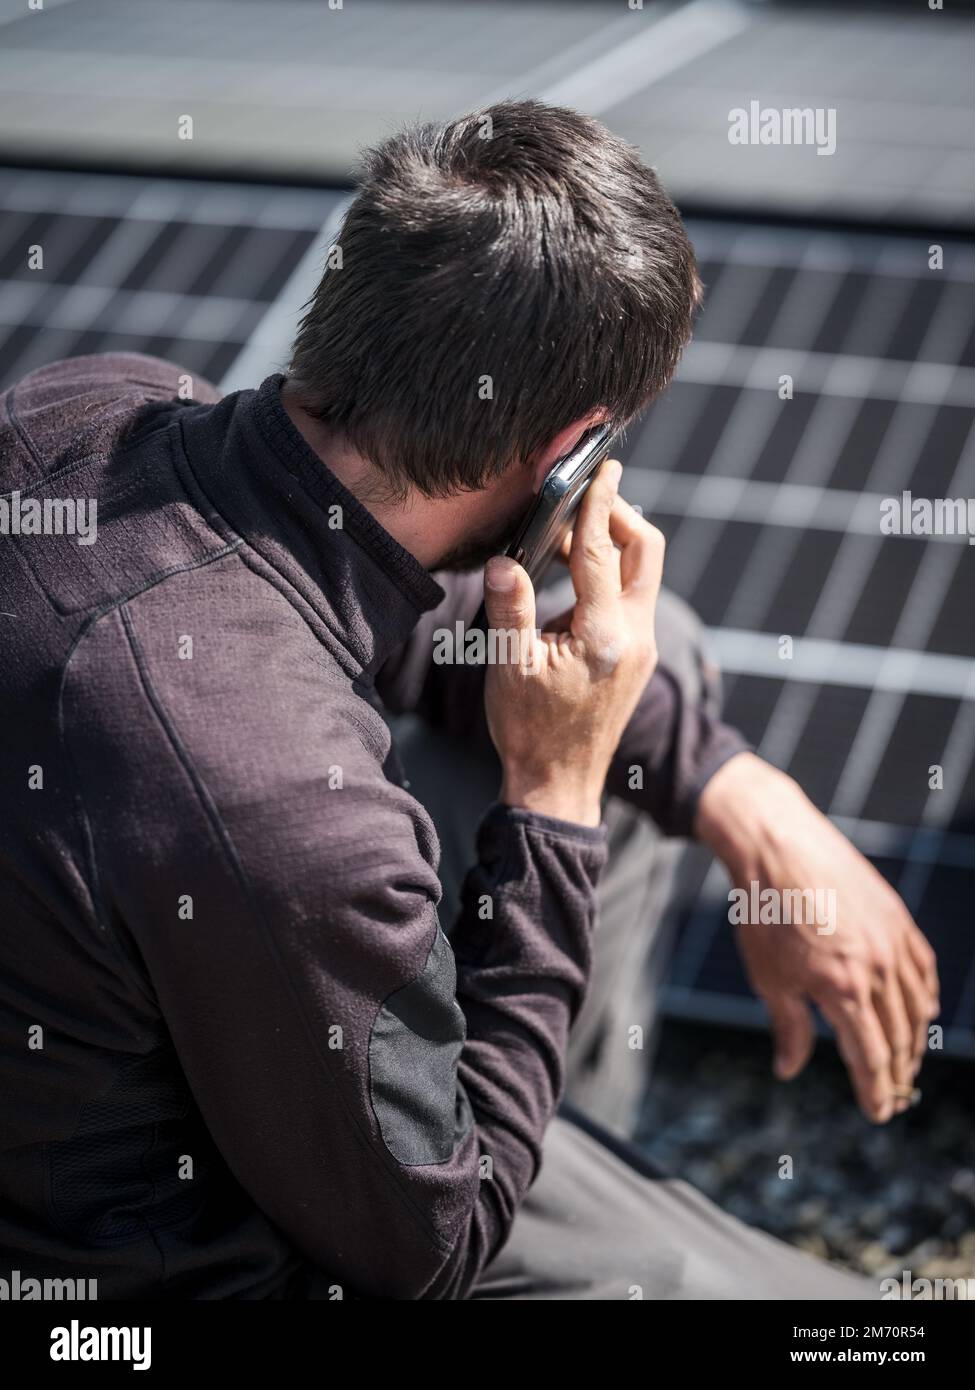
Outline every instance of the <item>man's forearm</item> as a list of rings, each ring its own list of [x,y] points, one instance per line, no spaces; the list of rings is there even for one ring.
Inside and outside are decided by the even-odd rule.
[[[726,866],[734,881],[747,881],[759,877],[763,857],[779,843],[790,820],[789,812],[800,800],[808,806],[808,799],[793,779],[750,751],[744,751],[723,764],[704,786],[699,798],[693,826],[694,837],[709,847]]]

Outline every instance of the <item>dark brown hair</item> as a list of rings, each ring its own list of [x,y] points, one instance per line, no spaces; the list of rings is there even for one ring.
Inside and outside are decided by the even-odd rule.
[[[638,153],[599,123],[576,112],[531,101],[510,101],[469,114],[447,124],[421,126],[396,135],[368,153],[360,189],[338,235],[342,266],[326,271],[300,325],[289,371],[308,411],[337,430],[398,489],[412,483],[430,496],[483,487],[515,461],[527,459],[564,427],[600,406],[622,425],[668,384],[687,341],[700,288],[692,249],[673,203]]]

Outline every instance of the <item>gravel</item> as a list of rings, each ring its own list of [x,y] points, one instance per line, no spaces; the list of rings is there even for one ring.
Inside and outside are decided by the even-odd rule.
[[[975,1064],[931,1056],[917,1079],[923,1094],[919,1105],[882,1127],[870,1125],[855,1107],[846,1073],[832,1044],[821,1040],[807,1070],[791,1084],[780,1083],[771,1075],[771,1048],[768,1036],[668,1022],[664,1028],[636,1139],[666,1172],[686,1179],[735,1216],[817,1256],[879,1279],[909,1271],[914,1279],[975,1279]],[[791,1157],[792,1177],[780,1176],[785,1155]]]

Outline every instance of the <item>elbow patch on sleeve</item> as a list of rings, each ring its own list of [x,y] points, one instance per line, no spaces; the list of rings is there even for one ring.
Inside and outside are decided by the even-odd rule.
[[[369,1051],[371,1098],[384,1143],[397,1162],[411,1166],[447,1162],[474,1121],[469,1101],[457,1077],[457,1065],[466,1037],[466,1021],[456,998],[456,970],[453,952],[440,926],[421,974],[383,1001],[372,1030]]]

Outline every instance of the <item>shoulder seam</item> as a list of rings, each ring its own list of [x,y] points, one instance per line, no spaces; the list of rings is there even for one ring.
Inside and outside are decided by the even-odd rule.
[[[43,471],[44,465],[44,460],[39,454],[31,438],[24,427],[19,416],[16,397],[18,382],[10,388],[8,395],[9,404],[8,408],[10,421],[22,443],[37,467]]]
[[[86,859],[86,886],[89,893],[96,928],[108,936],[118,957],[128,974],[132,968],[115,936],[107,928],[90,820],[85,802],[80,778],[71,753],[64,712],[64,699],[71,663],[76,653],[100,621],[120,608],[122,604],[161,583],[173,574],[202,567],[236,551],[239,543],[226,547],[200,561],[176,567],[129,594],[104,605],[90,615],[72,642],[61,669],[57,698],[56,711],[58,740],[71,781],[76,811],[80,824]]]

